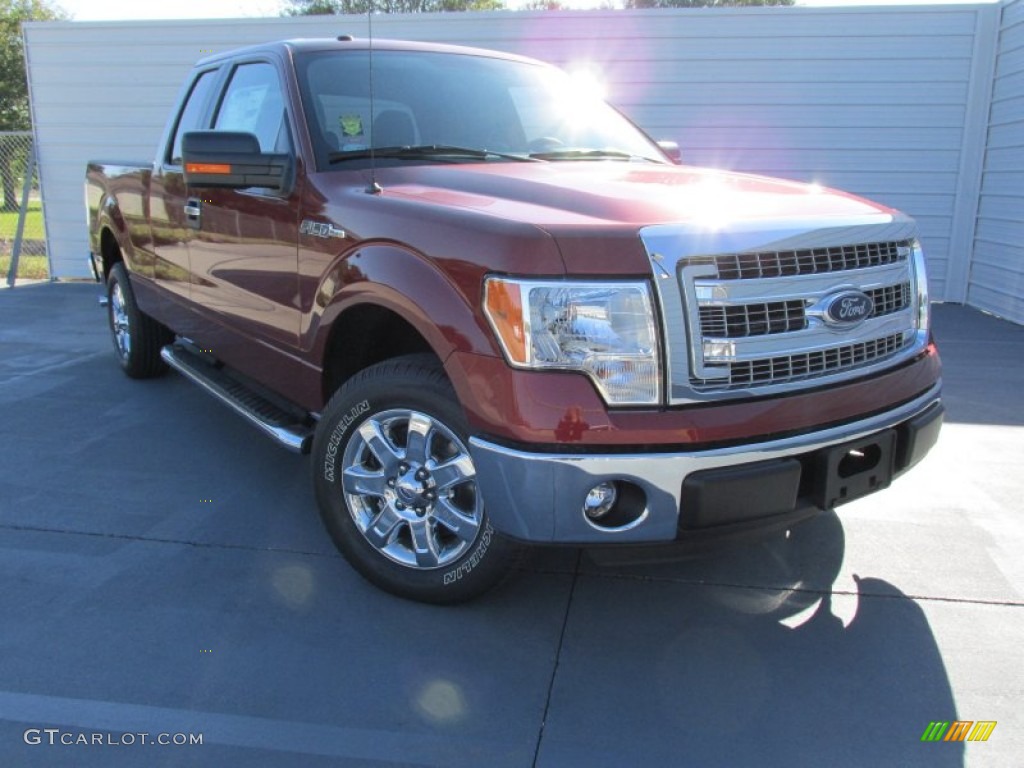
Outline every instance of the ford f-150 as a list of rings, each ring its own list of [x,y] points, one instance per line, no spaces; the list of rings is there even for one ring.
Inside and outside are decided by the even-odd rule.
[[[427,602],[454,602],[482,594],[512,568],[525,542],[592,545],[672,542],[796,522],[881,489],[922,458],[936,441],[942,417],[939,358],[931,337],[924,254],[912,219],[888,207],[813,185],[679,165],[672,153],[559,69],[521,57],[469,48],[346,38],[278,42],[215,55],[199,62],[185,83],[151,163],[89,163],[86,186],[92,270],[105,283],[110,329],[120,364],[131,378],[153,377],[171,367],[205,388],[281,444],[311,455],[319,511],[338,548],[360,573],[387,591]]]

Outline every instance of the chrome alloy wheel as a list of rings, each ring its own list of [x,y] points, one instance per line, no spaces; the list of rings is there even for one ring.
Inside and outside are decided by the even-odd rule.
[[[127,359],[131,351],[130,323],[123,291],[120,283],[115,282],[112,288],[110,298],[111,325],[116,348],[122,359]]]
[[[483,508],[475,483],[475,467],[467,448],[451,429],[426,414],[411,410],[395,409],[378,413],[362,423],[347,444],[343,457],[343,486],[349,512],[360,532],[373,547],[394,562],[416,569],[425,570],[443,567],[458,559],[472,546],[480,533]]]

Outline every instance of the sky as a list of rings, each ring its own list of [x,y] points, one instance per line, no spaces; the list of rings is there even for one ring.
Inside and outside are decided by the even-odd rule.
[[[54,0],[56,4],[68,11],[75,20],[84,21],[100,20],[214,18],[277,16],[285,5],[284,0]],[[815,6],[901,4],[935,4],[939,2],[956,2],[964,0],[797,0],[797,4]],[[568,4],[584,8],[599,5],[601,0],[570,0]],[[508,5],[514,7],[517,0],[509,0]],[[987,0],[973,0],[981,3]]]

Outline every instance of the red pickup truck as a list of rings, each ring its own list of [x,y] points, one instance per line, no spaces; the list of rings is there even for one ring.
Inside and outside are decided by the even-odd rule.
[[[86,182],[92,270],[106,284],[110,328],[120,364],[131,377],[146,378],[174,367],[293,451],[311,451],[316,498],[327,529],[350,564],[383,589],[424,602],[456,602],[483,593],[511,569],[525,542],[603,545],[671,542],[795,522],[887,486],[931,449],[941,427],[940,362],[930,334],[925,261],[913,221],[894,210],[840,192],[781,180],[687,167],[571,76],[534,60],[475,49],[344,38],[271,43],[205,58],[189,76],[151,164],[89,163]]]

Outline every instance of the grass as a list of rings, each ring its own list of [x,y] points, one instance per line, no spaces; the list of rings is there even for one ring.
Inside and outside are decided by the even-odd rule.
[[[39,256],[27,255],[23,253],[19,259],[17,278],[24,279],[49,279],[48,262],[47,256]],[[0,255],[0,282],[6,281],[11,259],[10,255]]]
[[[34,201],[30,201],[26,216],[23,237],[29,240],[45,240],[41,203]],[[13,241],[16,231],[18,219],[18,210],[13,211],[0,211],[0,240]]]
[[[41,204],[37,201],[30,201],[26,216],[23,234],[23,249],[19,259],[17,278],[26,279],[45,279],[49,278],[48,261],[46,255],[30,255],[25,252],[25,241],[45,241],[45,235]],[[10,266],[13,243],[17,229],[18,211],[0,211],[0,281],[5,281]]]

